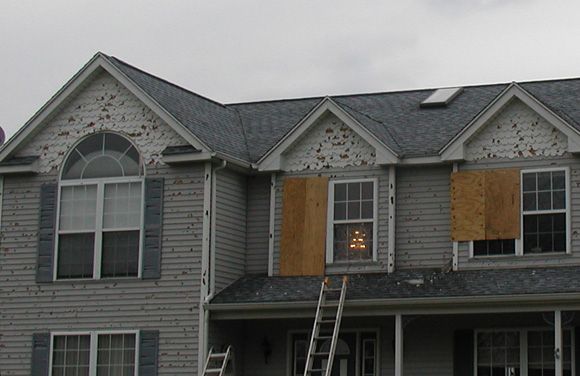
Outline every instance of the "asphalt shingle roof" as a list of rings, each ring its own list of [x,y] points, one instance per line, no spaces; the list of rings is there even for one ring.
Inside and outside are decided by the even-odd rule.
[[[391,274],[383,273],[350,275],[346,298],[350,300],[461,297],[478,297],[508,295],[580,293],[580,267],[560,267],[556,268],[475,270],[470,271],[444,272],[433,270],[397,271]],[[247,275],[223,290],[214,297],[211,304],[291,302],[317,301],[323,277],[290,277]],[[336,286],[340,286],[340,277],[333,277],[332,283]]]
[[[171,114],[198,138],[213,150],[224,153],[249,162],[257,162],[323,99],[323,97],[245,103],[221,104],[175,85],[132,66],[114,57],[107,57],[111,62]],[[379,139],[401,157],[419,157],[434,156],[495,99],[510,84],[468,86],[446,107],[421,108],[420,103],[430,95],[434,89],[336,96],[330,97],[334,101]],[[524,82],[521,86],[568,123],[580,131],[580,79],[550,80],[552,81]]]

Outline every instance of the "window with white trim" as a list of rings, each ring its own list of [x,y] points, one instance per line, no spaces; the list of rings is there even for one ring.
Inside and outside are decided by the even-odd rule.
[[[81,334],[73,333],[52,334],[52,343],[50,376],[87,376],[91,375],[102,376],[136,376],[137,337],[136,332],[86,332]]]
[[[521,240],[512,239],[492,240],[480,240],[472,242],[472,253],[473,257],[484,256],[517,255],[528,254],[555,253],[568,252],[569,230],[568,173],[567,169],[557,168],[559,169],[523,170],[521,174]]]
[[[363,179],[365,180],[341,181],[334,181],[330,183],[329,202],[329,222],[327,248],[327,262],[351,262],[373,260],[376,256],[377,200],[377,179]]]
[[[531,172],[522,172],[522,202],[523,236],[523,253],[542,253],[567,252],[567,226],[566,171],[565,169]]]
[[[511,375],[520,376],[541,376],[554,375],[555,370],[554,351],[554,329],[522,329],[520,330],[487,330],[477,331],[475,339],[476,343],[475,362],[477,376]],[[571,330],[565,329],[563,333],[563,347],[562,356],[564,376],[573,376],[573,334]],[[523,373],[527,368],[527,374]],[[521,366],[526,363],[526,367]]]
[[[99,133],[85,139],[74,148],[65,162],[60,183],[56,273],[57,279],[125,277],[137,277],[139,273],[140,252],[142,240],[143,206],[143,188],[142,163],[136,147],[123,137],[112,133]]]

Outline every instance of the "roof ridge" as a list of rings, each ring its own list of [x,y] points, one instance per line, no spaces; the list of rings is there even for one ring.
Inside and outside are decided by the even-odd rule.
[[[113,59],[122,64],[128,67],[148,76],[152,78],[165,83],[173,87],[204,100],[205,100],[218,106],[228,110],[232,110],[224,104],[210,98],[197,93],[165,79],[130,64],[116,57],[103,54],[109,58],[109,59]]]
[[[379,120],[375,119],[371,116],[357,109],[356,109],[349,105],[345,103],[340,103],[341,106],[343,106],[347,107],[363,116],[384,126],[385,131],[387,132],[390,137],[395,143],[400,150],[402,150],[402,148],[398,141],[392,133],[388,126],[386,124]]]

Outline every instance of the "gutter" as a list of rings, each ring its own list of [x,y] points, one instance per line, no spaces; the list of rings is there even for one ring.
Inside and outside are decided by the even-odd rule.
[[[558,294],[504,295],[469,297],[446,297],[379,299],[346,300],[344,311],[344,316],[379,316],[399,314],[430,314],[476,313],[511,312],[529,312],[547,310],[551,311],[557,308],[564,310],[580,309],[580,293],[562,293]],[[307,301],[259,303],[246,303],[208,304],[207,309],[223,319],[254,318],[312,317],[317,301]]]

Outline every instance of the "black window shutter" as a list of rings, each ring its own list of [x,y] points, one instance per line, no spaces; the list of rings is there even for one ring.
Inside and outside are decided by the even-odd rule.
[[[471,330],[459,330],[454,333],[454,353],[453,362],[454,376],[459,376],[474,375],[474,332]]]
[[[140,332],[140,340],[138,374],[141,376],[156,376],[158,368],[158,353],[159,331],[153,330],[144,330]]]
[[[55,182],[41,185],[40,200],[39,232],[38,241],[38,248],[36,278],[36,282],[52,282],[53,278],[53,273],[55,241],[56,217],[57,208],[58,186]]]
[[[31,376],[49,376],[50,340],[50,333],[34,333],[33,336],[32,352],[31,367]]]
[[[142,279],[160,279],[162,232],[163,202],[164,186],[164,178],[145,178],[145,195],[144,199],[145,203],[144,222],[144,244],[142,266],[143,264]]]

